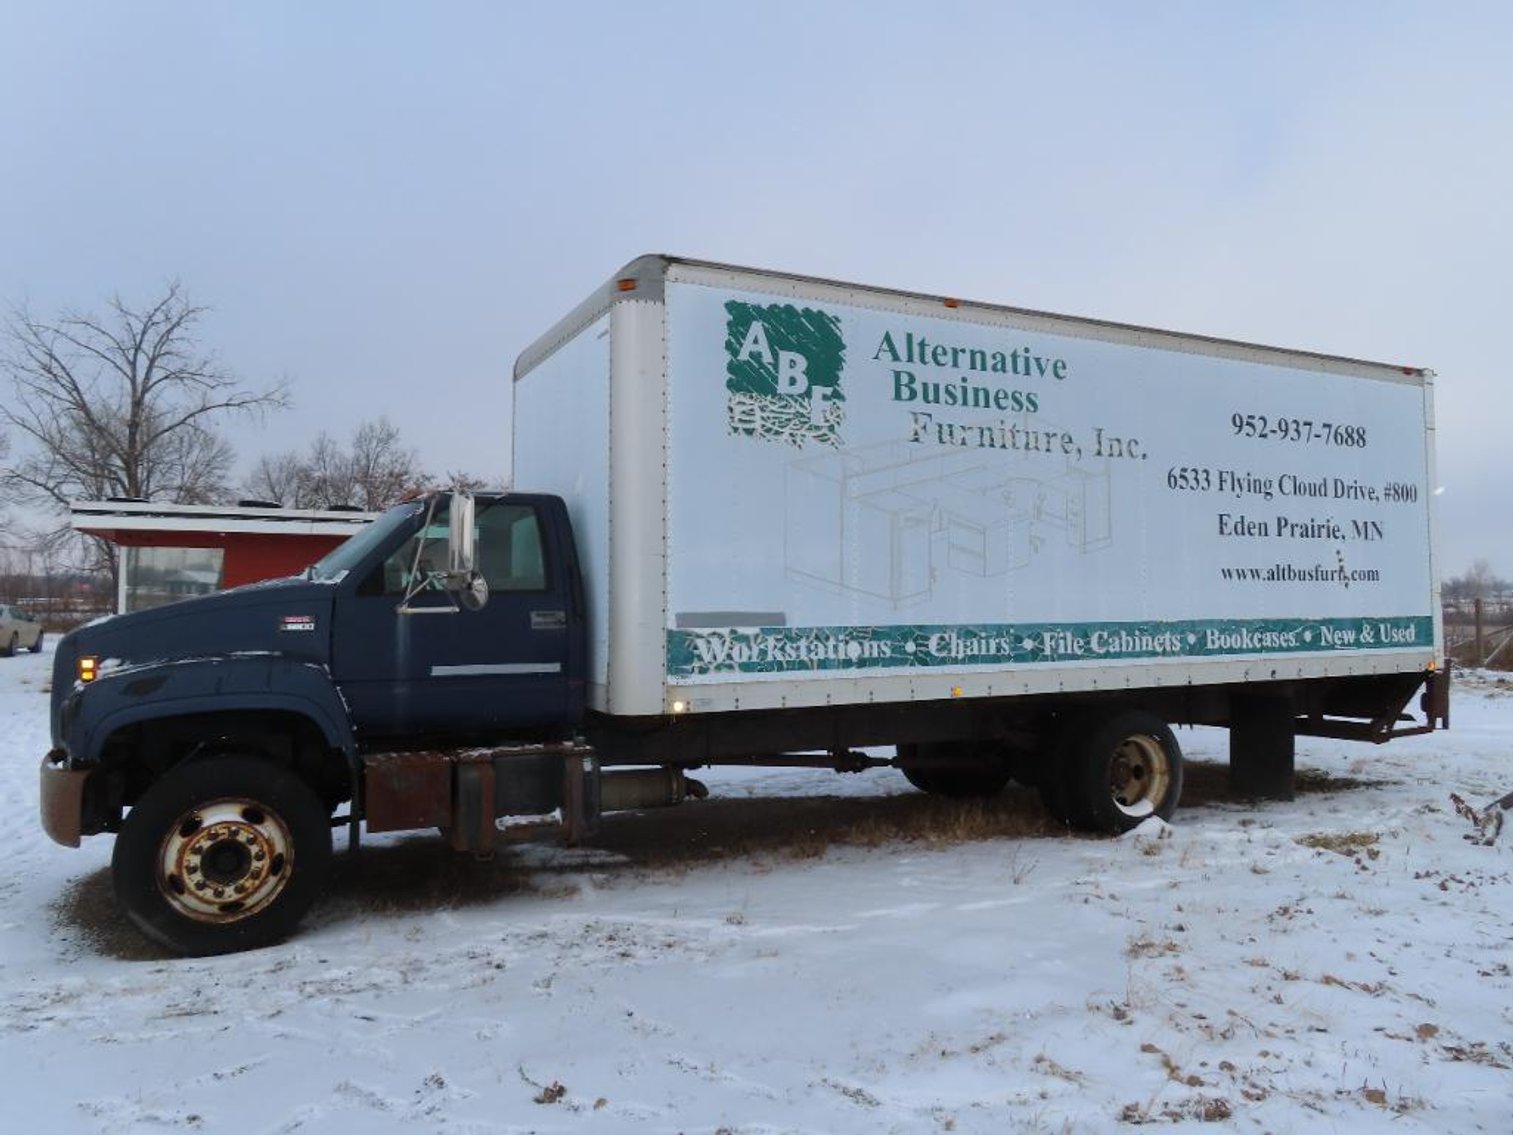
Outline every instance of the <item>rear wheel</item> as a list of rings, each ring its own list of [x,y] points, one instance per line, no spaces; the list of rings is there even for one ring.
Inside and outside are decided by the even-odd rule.
[[[177,953],[202,956],[262,947],[288,936],[320,891],[330,868],[331,846],[329,816],[316,793],[296,775],[253,757],[211,757],[179,766],[150,787],[125,818],[115,844],[112,863],[115,892],[132,920],[147,936]]]
[[[1062,818],[1078,827],[1118,834],[1132,829],[1153,815],[1168,820],[1177,807],[1184,778],[1181,750],[1172,731],[1162,719],[1144,710],[1125,710],[1089,728],[1063,750],[1060,782],[1055,793]]]
[[[12,632],[8,642],[3,649],[0,649],[0,656],[4,656],[9,657],[14,656],[17,652],[19,641],[19,636],[18,632]]]
[[[898,754],[906,760],[923,758],[927,763],[902,765],[901,770],[908,781],[916,788],[929,794],[958,799],[985,798],[1000,794],[1012,777],[1008,765],[992,756],[988,748],[967,742],[947,742],[900,747]]]

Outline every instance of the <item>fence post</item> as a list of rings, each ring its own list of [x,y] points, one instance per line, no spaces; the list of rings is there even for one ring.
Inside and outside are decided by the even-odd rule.
[[[1473,601],[1474,625],[1474,651],[1473,656],[1478,667],[1484,667],[1486,663],[1486,655],[1484,635],[1484,615],[1483,599],[1478,596]]]

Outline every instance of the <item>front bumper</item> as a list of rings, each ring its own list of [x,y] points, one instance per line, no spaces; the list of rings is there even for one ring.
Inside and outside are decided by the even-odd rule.
[[[69,769],[65,752],[59,748],[49,752],[42,762],[40,772],[40,808],[42,827],[49,837],[63,846],[80,847],[83,825],[83,804],[86,782],[92,770]]]

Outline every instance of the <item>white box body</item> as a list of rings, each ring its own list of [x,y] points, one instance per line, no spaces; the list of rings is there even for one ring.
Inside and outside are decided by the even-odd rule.
[[[513,487],[565,497],[575,526],[590,623],[589,708],[605,714],[637,716],[1425,671],[1443,656],[1434,558],[1432,374],[1426,371],[664,257],[637,259],[522,355],[515,372]]]

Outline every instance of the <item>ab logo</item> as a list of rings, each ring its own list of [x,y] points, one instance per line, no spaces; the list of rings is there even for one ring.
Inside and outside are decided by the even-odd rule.
[[[838,317],[816,309],[779,304],[760,306],[731,300],[725,304],[728,318],[726,331],[728,412],[729,431],[734,434],[786,442],[800,448],[809,441],[836,447],[841,445],[840,429],[844,420],[844,397],[841,387],[845,348]]]

